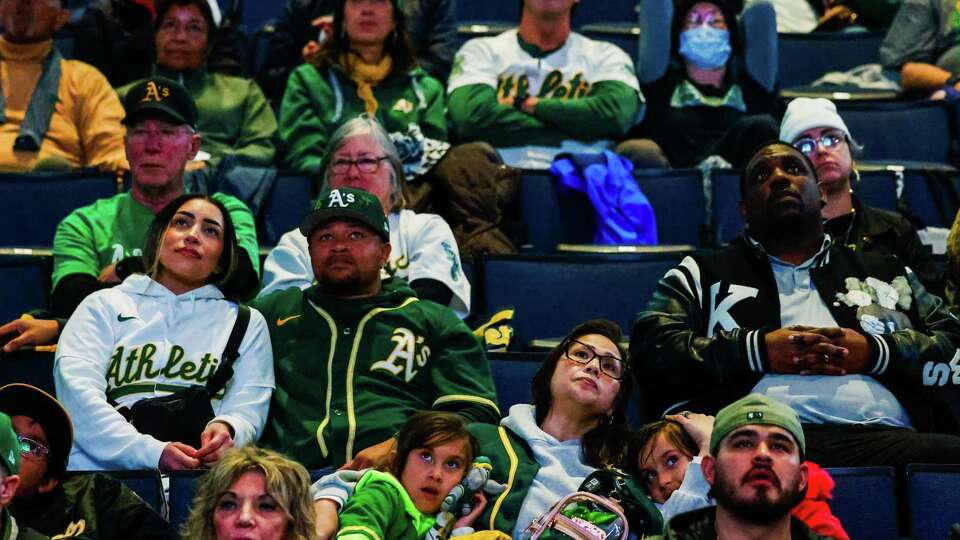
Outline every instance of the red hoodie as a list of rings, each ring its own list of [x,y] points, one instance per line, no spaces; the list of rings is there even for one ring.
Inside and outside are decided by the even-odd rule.
[[[827,502],[832,496],[832,492],[835,484],[828,472],[814,463],[807,461],[808,469],[808,487],[805,499],[792,509],[791,514],[805,523],[810,529],[818,534],[838,540],[850,540],[838,518],[832,514]]]

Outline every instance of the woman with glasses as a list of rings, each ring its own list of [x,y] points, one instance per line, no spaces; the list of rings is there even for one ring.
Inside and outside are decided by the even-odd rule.
[[[385,268],[387,274],[405,278],[420,297],[448,306],[462,318],[466,316],[470,308],[470,287],[461,265],[458,246],[450,227],[440,216],[405,209],[403,193],[404,173],[397,150],[388,135],[376,120],[363,116],[346,121],[331,135],[321,176],[324,190],[345,187],[362,189],[376,195],[387,213],[390,229],[391,254]],[[315,282],[307,240],[297,227],[283,235],[264,263],[261,296],[291,287],[305,288]]]
[[[735,167],[742,167],[761,143],[776,139],[776,125],[771,115],[774,109],[775,95],[753,79],[744,64],[744,49],[735,11],[723,0],[679,0],[674,3],[669,64],[663,76],[642,86],[647,102],[646,115],[642,123],[628,133],[627,138],[647,139],[640,143],[628,141],[619,146],[617,152],[628,156],[639,166],[691,167],[712,156],[718,156]]]
[[[619,325],[604,319],[593,319],[578,325],[549,353],[532,381],[533,404],[515,404],[499,425],[473,423],[469,428],[480,443],[480,455],[488,457],[492,463],[491,479],[507,487],[501,494],[489,497],[485,508],[473,526],[476,530],[499,530],[519,539],[527,526],[563,497],[579,490],[584,480],[594,471],[624,462],[626,449],[626,411],[633,384],[624,350],[620,345],[622,334]],[[341,503],[347,478],[342,476],[336,480],[321,480],[315,493],[320,538],[328,537],[336,528],[335,504]],[[660,519],[658,514],[645,521],[659,528]],[[648,535],[655,531],[637,531]]]
[[[321,173],[323,165],[323,150],[335,130],[346,121],[363,113],[377,119],[391,135],[403,140],[403,163],[423,172],[438,161],[448,148],[443,85],[417,65],[406,25],[406,18],[398,0],[337,0],[334,7],[332,32],[326,35],[314,64],[303,64],[291,73],[282,102],[279,117],[280,135],[287,148],[285,167],[309,174]]]
[[[790,143],[808,158],[815,167],[820,185],[826,197],[826,204],[822,210],[826,231],[836,243],[846,245],[857,251],[872,252],[895,256],[916,273],[926,288],[937,294],[942,294],[944,271],[935,262],[930,252],[921,242],[914,226],[901,214],[864,205],[853,192],[852,183],[859,180],[854,157],[861,150],[832,102],[822,98],[796,98],[789,103],[780,126],[780,139]]]

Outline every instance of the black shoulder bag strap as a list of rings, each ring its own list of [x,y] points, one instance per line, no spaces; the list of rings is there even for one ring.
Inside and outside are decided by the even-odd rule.
[[[239,354],[239,348],[247,329],[250,318],[250,310],[247,306],[239,305],[238,315],[222,355],[220,365],[216,371],[207,381],[206,386],[208,393],[212,397],[224,387],[234,374],[233,365]]]

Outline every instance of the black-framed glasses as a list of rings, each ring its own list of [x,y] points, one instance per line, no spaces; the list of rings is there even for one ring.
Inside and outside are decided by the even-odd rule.
[[[43,458],[49,455],[50,451],[49,447],[40,442],[28,437],[20,435],[18,438],[20,451],[21,455],[28,455],[39,458]]]
[[[356,165],[358,169],[361,173],[371,173],[375,172],[379,169],[381,161],[389,159],[387,156],[373,157],[364,156],[356,160],[342,159],[334,160],[331,165],[331,171],[336,174],[345,174],[349,171],[351,166]]]
[[[818,138],[810,137],[803,137],[794,142],[793,146],[802,153],[809,157],[816,154],[818,147],[818,143],[826,149],[834,148],[844,141],[843,135],[833,132],[822,133]]]
[[[565,346],[564,356],[569,359],[581,365],[589,365],[596,357],[601,372],[615,380],[621,380],[626,370],[626,367],[621,359],[613,356],[597,354],[593,347],[574,339],[567,339]]]

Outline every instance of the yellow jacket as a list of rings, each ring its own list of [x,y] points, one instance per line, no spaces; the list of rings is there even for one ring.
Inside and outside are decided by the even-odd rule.
[[[0,171],[29,171],[47,169],[75,169],[93,167],[107,171],[128,170],[123,141],[124,129],[120,122],[124,115],[123,107],[107,80],[96,68],[79,61],[61,59],[61,76],[59,84],[59,98],[39,152],[14,151],[13,147],[33,93],[41,74],[43,62],[53,47],[53,40],[27,44],[10,43],[0,36],[0,82],[6,102],[6,122],[0,125]]]

